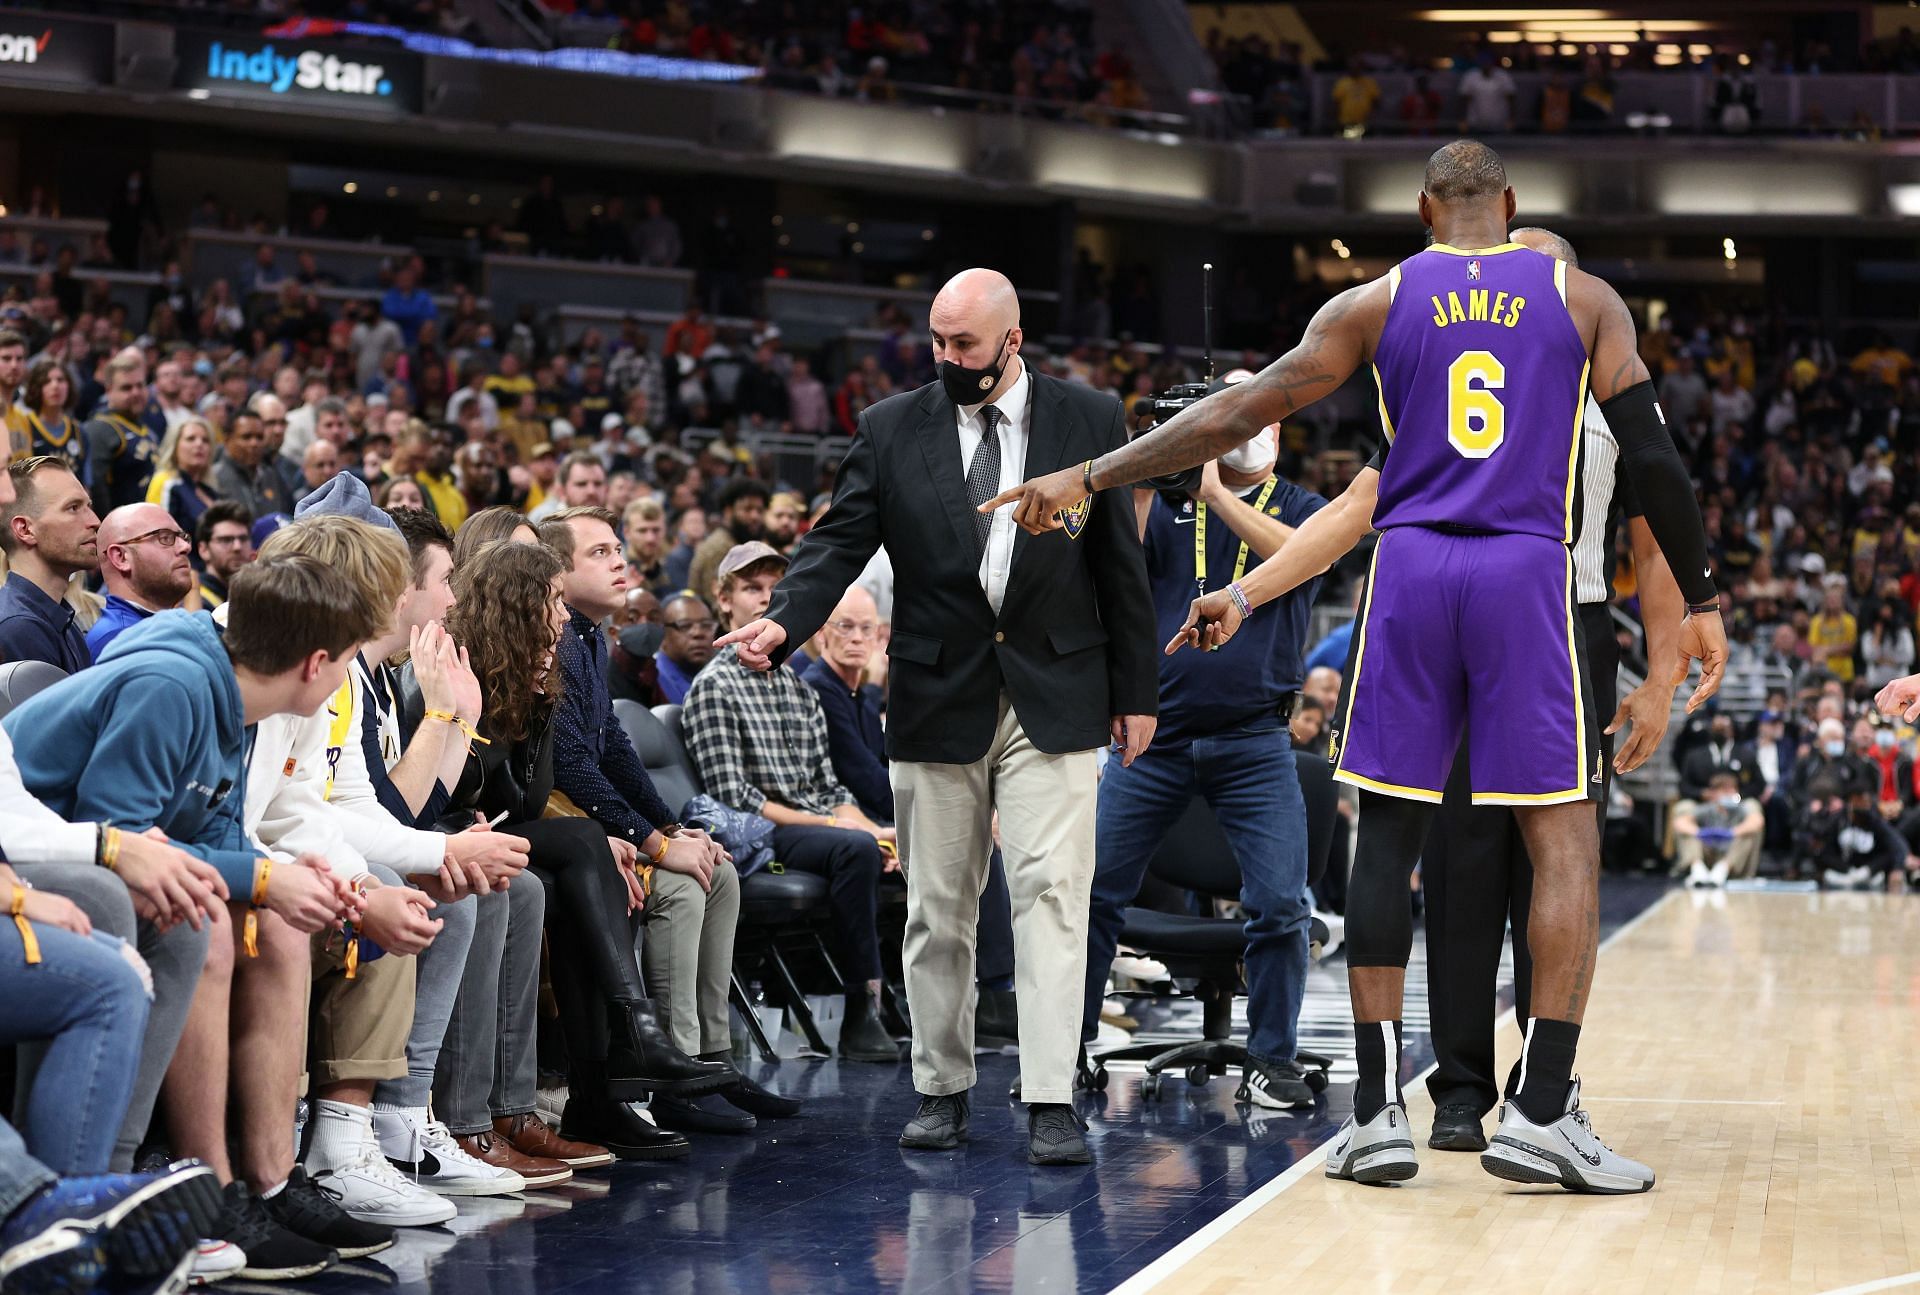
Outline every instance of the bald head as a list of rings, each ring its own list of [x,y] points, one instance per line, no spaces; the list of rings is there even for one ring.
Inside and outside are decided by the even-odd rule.
[[[1525,227],[1509,231],[1511,240],[1577,268],[1578,262],[1573,247],[1567,239],[1548,230],[1538,227]]]
[[[190,550],[173,516],[163,507],[139,502],[115,509],[101,521],[97,537],[101,575],[106,592],[154,611],[177,607],[193,584]]]
[[[1007,276],[987,268],[971,268],[956,275],[946,283],[933,301],[928,318],[934,365],[954,365],[977,373],[966,381],[964,403],[949,384],[949,393],[957,402],[971,405],[999,399],[1020,376],[1021,368],[1014,358],[1022,345],[1018,297]],[[1001,370],[999,380],[981,389],[982,373],[998,366]]]

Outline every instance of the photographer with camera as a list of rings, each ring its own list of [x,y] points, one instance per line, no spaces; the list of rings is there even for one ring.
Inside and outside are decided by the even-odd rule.
[[[1195,795],[1207,799],[1240,863],[1245,917],[1250,1058],[1235,1098],[1275,1110],[1310,1105],[1313,1095],[1295,1058],[1296,1028],[1308,965],[1307,832],[1289,725],[1303,679],[1303,643],[1317,580],[1306,582],[1276,604],[1276,616],[1252,624],[1217,651],[1163,657],[1159,672],[1160,723],[1150,747],[1129,765],[1110,761],[1100,788],[1082,1037],[1093,1040],[1125,907],[1138,893],[1150,860]],[[1327,504],[1323,498],[1276,477],[1278,424],[1202,467],[1134,490],[1160,642],[1178,632],[1194,596],[1226,585],[1278,549],[1301,523]],[[1153,403],[1156,417],[1163,420],[1202,396],[1206,386],[1172,388]]]
[[[1811,783],[1807,810],[1796,842],[1799,858],[1806,860],[1813,874],[1826,889],[1866,890],[1885,885],[1890,875],[1905,864],[1908,856],[1905,842],[1891,824],[1878,813],[1871,789],[1855,786],[1845,790],[1826,776]]]

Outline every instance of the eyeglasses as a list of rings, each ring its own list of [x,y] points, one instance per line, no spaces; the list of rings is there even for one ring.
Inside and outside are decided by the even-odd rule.
[[[718,623],[716,619],[701,619],[699,620],[681,620],[665,622],[666,628],[678,633],[699,632],[705,634],[711,634],[717,629]]]
[[[128,539],[119,543],[128,546],[157,541],[170,549],[190,544],[190,537],[176,527],[157,529]]]
[[[243,545],[249,542],[250,536],[244,533],[239,535],[214,535],[209,538],[208,543],[215,546],[232,546]]]
[[[829,622],[828,627],[840,634],[850,637],[860,636],[870,638],[877,637],[880,628],[877,624],[847,620]]]

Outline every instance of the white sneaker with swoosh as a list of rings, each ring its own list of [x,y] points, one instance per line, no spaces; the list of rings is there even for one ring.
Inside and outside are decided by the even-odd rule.
[[[1612,1151],[1594,1132],[1587,1113],[1579,1107],[1580,1085],[1577,1076],[1571,1085],[1565,1114],[1553,1123],[1544,1126],[1531,1123],[1511,1099],[1505,1104],[1499,1128],[1481,1158],[1482,1167],[1496,1177],[1519,1183],[1556,1184],[1575,1192],[1602,1194],[1633,1194],[1651,1190],[1656,1180],[1652,1168]]]
[[[1413,1178],[1419,1170],[1410,1124],[1403,1105],[1390,1102],[1365,1124],[1359,1124],[1350,1116],[1329,1148],[1325,1172],[1327,1177],[1375,1185],[1399,1182]]]

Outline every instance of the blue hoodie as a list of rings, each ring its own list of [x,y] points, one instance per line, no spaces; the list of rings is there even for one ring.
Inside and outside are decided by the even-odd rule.
[[[12,740],[23,781],[30,792],[67,821],[98,821],[138,832],[155,826],[218,869],[237,901],[251,893],[257,856],[243,825],[245,759],[250,739],[235,673],[209,613],[166,610],[127,629],[112,641],[96,665],[29,699],[0,721]]]

